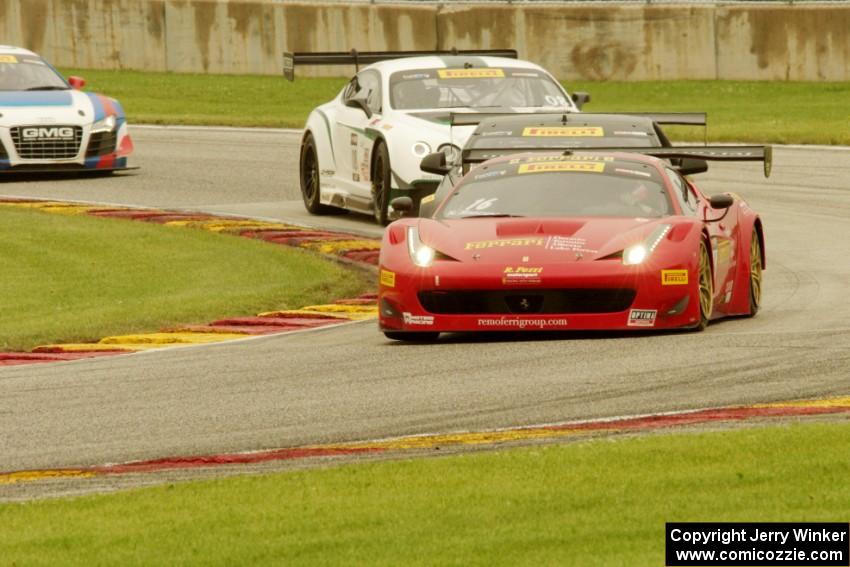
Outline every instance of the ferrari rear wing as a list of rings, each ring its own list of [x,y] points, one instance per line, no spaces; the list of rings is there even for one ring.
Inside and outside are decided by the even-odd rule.
[[[463,150],[462,155],[462,163],[465,172],[469,165],[482,162],[500,156],[520,153],[563,152],[566,156],[575,153],[611,153],[615,152],[632,153],[638,153],[664,159],[680,159],[685,158],[712,161],[763,161],[763,169],[765,177],[769,177],[772,166],[772,146],[728,145],[730,146],[687,146],[652,148],[626,147],[592,148],[584,149],[580,148],[568,149],[561,147],[552,147],[546,148],[538,147],[529,149],[503,148]]]
[[[599,115],[609,115],[613,114],[643,117],[648,118],[660,125],[684,125],[707,126],[707,112],[686,112],[676,113],[642,112],[570,113],[558,112],[560,113],[544,112],[512,113],[508,112],[492,113],[472,113],[450,113],[450,126],[464,126],[477,125],[484,121],[495,118],[520,116],[539,117],[543,119],[557,120],[560,116],[561,121],[565,123],[569,122],[568,116],[575,114],[577,119]]]
[[[518,55],[516,50],[512,49],[488,50],[460,50],[456,49],[427,51],[390,51],[360,52],[354,48],[349,51],[331,52],[283,52],[283,73],[285,78],[290,81],[294,80],[294,66],[317,65],[354,65],[357,73],[361,64],[366,65],[386,60],[393,59],[426,56],[440,56],[463,55],[502,57],[516,59]]]

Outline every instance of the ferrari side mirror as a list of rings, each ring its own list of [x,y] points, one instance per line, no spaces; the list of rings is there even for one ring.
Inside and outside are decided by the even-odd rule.
[[[708,164],[706,160],[691,158],[682,158],[679,165],[676,168],[681,175],[692,175],[707,172],[708,170]]]
[[[709,201],[710,205],[713,209],[727,209],[734,204],[734,198],[727,194],[718,194],[711,197]]]
[[[390,202],[393,210],[401,214],[401,216],[405,216],[413,212],[414,207],[413,200],[408,196],[402,196],[394,199]]]
[[[424,157],[420,163],[420,169],[424,172],[443,176],[447,175],[451,171],[452,167],[447,164],[446,155],[442,152],[435,152]]]

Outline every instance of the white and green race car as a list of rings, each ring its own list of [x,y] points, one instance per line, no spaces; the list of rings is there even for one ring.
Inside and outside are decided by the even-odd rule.
[[[588,98],[585,93],[568,94],[553,76],[538,65],[516,59],[516,51],[497,51],[417,53],[408,52],[287,54],[284,70],[290,79],[295,65],[312,65],[373,63],[357,72],[333,100],[314,109],[309,116],[302,139],[299,171],[302,194],[307,211],[316,215],[345,209],[373,215],[378,223],[385,224],[394,216],[390,201],[399,196],[409,195],[415,204],[435,190],[441,177],[420,171],[421,159],[432,152],[444,152],[449,162],[456,161],[474,126],[451,126],[451,114],[465,112],[576,112]]]

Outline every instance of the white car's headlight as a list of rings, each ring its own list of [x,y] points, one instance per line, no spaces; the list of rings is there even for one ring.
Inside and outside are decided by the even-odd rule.
[[[646,260],[659,244],[664,237],[670,230],[672,226],[664,224],[665,225],[658,225],[646,239],[645,241],[628,247],[623,251],[622,260],[624,265],[636,265],[640,264]]]
[[[413,144],[412,149],[413,155],[419,158],[422,158],[431,153],[431,148],[429,144],[423,141],[418,141]]]
[[[435,253],[434,249],[422,243],[419,237],[419,232],[417,227],[408,227],[407,235],[408,249],[411,260],[417,267],[429,267],[433,262],[435,257]]]
[[[117,121],[115,115],[110,115],[96,122],[92,126],[91,134],[95,134],[98,133],[111,132],[115,129]]]

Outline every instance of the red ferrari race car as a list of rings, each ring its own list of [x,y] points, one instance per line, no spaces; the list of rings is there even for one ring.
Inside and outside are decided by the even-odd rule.
[[[705,197],[685,175],[707,170],[706,160],[764,161],[765,176],[770,172],[771,148],[761,146],[656,148],[529,153],[499,156],[471,169],[440,202],[431,218],[401,218],[385,230],[380,256],[379,325],[389,339],[422,341],[436,339],[440,332],[476,331],[704,329],[710,320],[730,316],[753,316],[758,312],[765,259],[763,227],[758,215],[738,196],[728,193]],[[412,209],[412,203],[398,202],[395,210]]]

